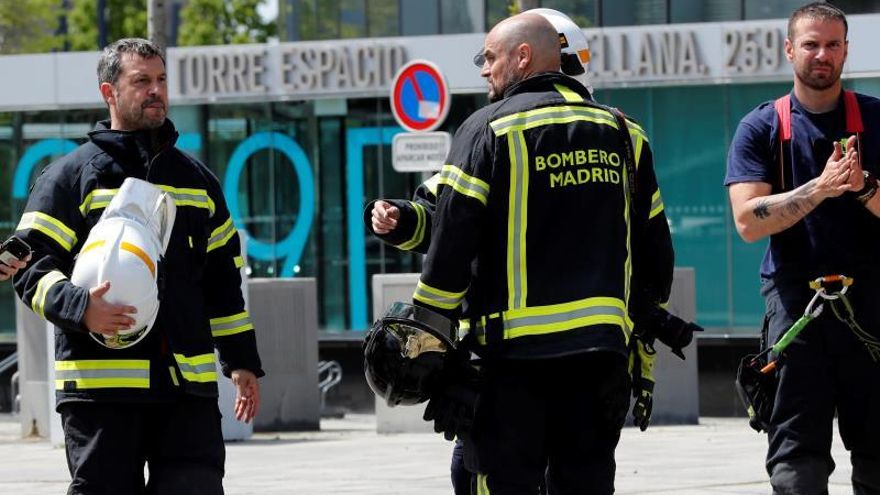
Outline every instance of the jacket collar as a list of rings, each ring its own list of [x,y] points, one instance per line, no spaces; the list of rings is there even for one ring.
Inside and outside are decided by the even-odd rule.
[[[160,152],[175,145],[178,135],[172,122],[167,117],[161,127],[155,130],[122,131],[110,129],[110,120],[99,121],[96,125],[95,129],[88,134],[91,141],[100,148],[118,161],[128,163],[137,162],[143,165],[148,164],[153,157]]]
[[[574,79],[559,72],[545,72],[531,76],[508,87],[504,93],[504,99],[517,94],[531,92],[536,92],[557,91],[554,85],[561,85],[575,92],[581,96],[587,101],[593,101],[591,94],[581,83]]]

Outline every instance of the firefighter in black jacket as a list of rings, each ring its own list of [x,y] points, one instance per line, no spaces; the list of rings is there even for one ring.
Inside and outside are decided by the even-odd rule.
[[[592,102],[589,92],[581,84],[559,73],[558,35],[546,20],[534,14],[520,14],[497,25],[486,37],[482,75],[488,79],[492,104],[473,114],[457,131],[448,162],[438,177],[437,201],[423,273],[414,296],[415,302],[453,318],[463,317],[469,321],[465,339],[483,359],[484,382],[471,435],[476,448],[479,493],[534,493],[549,464],[550,493],[612,493],[614,474],[614,453],[629,401],[628,360],[632,323],[626,312],[630,294],[649,292],[649,287],[632,287],[630,273],[640,262],[638,248],[662,206],[644,131],[632,122],[625,124],[634,137],[632,143],[614,113]],[[454,402],[457,398],[436,393],[430,403]],[[626,161],[631,154],[639,173],[629,173]],[[445,405],[429,404],[428,409],[446,411]],[[665,269],[671,273],[671,247]],[[462,303],[467,295],[467,311],[462,316]],[[645,280],[663,279],[646,275]]]
[[[85,144],[46,168],[33,187],[17,232],[33,249],[33,260],[15,276],[15,287],[23,302],[56,326],[55,360],[57,409],[62,415],[72,494],[132,494],[144,491],[144,462],[149,466],[148,492],[167,494],[222,494],[225,453],[220,425],[215,347],[219,350],[222,371],[236,386],[236,418],[251,421],[259,404],[258,376],[263,376],[253,326],[244,307],[239,269],[242,263],[239,241],[216,177],[201,163],[173,147],[178,134],[167,117],[167,88],[164,58],[160,49],[145,39],[123,39],[105,48],[98,66],[101,93],[110,110],[111,121],[99,123]],[[88,290],[68,282],[76,255],[107,204],[127,176],[149,181],[174,196],[177,216],[162,266],[161,303],[156,323],[144,340],[126,349],[109,349],[96,344],[88,332],[111,335],[132,325],[132,306],[112,304],[102,297],[110,287],[106,282]]]

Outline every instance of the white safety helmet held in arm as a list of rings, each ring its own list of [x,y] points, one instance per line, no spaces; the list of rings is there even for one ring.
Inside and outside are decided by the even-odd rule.
[[[578,80],[582,84],[592,93],[592,88],[588,76],[588,66],[591,56],[587,39],[580,27],[569,17],[565,14],[556,10],[547,8],[536,8],[523,12],[528,13],[539,14],[550,22],[559,34],[561,49],[561,68],[563,73]]]
[[[114,337],[91,332],[91,336],[101,345],[114,349],[130,347],[144,338],[152,327],[157,317],[159,306],[159,263],[167,247],[176,214],[176,207],[172,196],[149,183],[138,179],[129,178],[124,181],[97,223],[91,230],[76,260],[71,278],[73,284],[90,289],[106,281],[110,282],[110,288],[103,298],[110,303],[131,305],[137,309],[137,313],[132,315],[136,323],[128,330],[119,331]]]

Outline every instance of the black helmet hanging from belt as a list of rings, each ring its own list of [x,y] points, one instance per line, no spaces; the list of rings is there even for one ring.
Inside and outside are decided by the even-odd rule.
[[[428,309],[396,301],[387,311],[384,316],[375,322],[366,336],[364,344],[364,368],[367,382],[376,395],[383,398],[389,406],[418,404],[428,399],[447,361],[448,354],[454,350],[454,328],[450,320]]]

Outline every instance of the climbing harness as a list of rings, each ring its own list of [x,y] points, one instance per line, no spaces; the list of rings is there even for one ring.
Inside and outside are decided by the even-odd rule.
[[[872,359],[876,362],[880,361],[880,341],[861,327],[855,319],[853,308],[846,293],[855,280],[844,275],[830,275],[817,278],[809,283],[810,288],[816,292],[805,309],[804,314],[788,329],[776,343],[757,354],[745,356],[741,361],[738,369],[736,382],[737,390],[750,418],[750,426],[757,431],[767,431],[772,410],[776,387],[776,371],[782,363],[782,353],[797,337],[811,321],[822,314],[826,301],[831,308],[836,318],[847,325],[859,341],[863,343]],[[768,363],[767,359],[771,352],[777,357]]]

